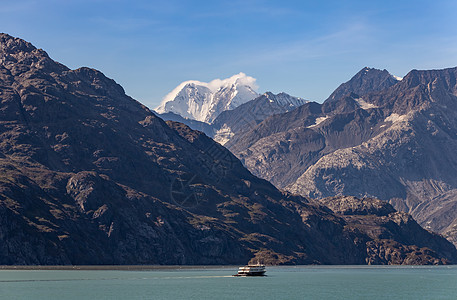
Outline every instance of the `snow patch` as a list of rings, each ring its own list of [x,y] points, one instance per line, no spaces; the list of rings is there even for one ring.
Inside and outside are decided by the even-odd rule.
[[[394,75],[391,76],[398,81],[404,80],[403,79],[403,77],[399,77]]]
[[[324,121],[330,117],[326,116],[324,117],[320,117],[316,118],[315,124],[309,126],[306,128],[312,128],[316,126],[317,126]]]
[[[384,122],[391,122],[393,123],[405,120],[407,116],[405,115],[401,115],[394,113],[389,116],[385,118]]]
[[[214,137],[214,140],[220,144],[223,145],[227,143],[234,135],[234,134],[230,127],[227,126],[227,124],[224,124],[216,133]]]
[[[375,105],[367,102],[362,99],[363,98],[357,98],[359,99],[354,99],[362,109],[366,110],[368,109],[377,108],[379,107]]]

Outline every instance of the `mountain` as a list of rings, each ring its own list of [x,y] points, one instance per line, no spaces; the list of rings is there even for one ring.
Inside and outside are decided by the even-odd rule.
[[[386,89],[396,84],[399,80],[399,78],[392,75],[386,70],[380,70],[372,68],[366,67],[361,70],[348,81],[340,85],[328,98],[325,102],[326,106],[326,110],[330,111],[333,103],[338,103],[340,99],[347,95],[351,93],[362,95],[369,93]]]
[[[215,140],[223,145],[236,135],[241,134],[251,129],[271,115],[284,113],[292,110],[310,101],[291,96],[285,93],[274,94],[269,91],[253,100],[241,105],[234,109],[225,111],[220,114],[213,123],[214,131],[213,137]]]
[[[257,97],[255,79],[243,73],[240,73],[224,80],[217,79],[208,83],[196,81],[188,81],[184,82],[179,85],[163,99],[162,103],[155,110],[157,113],[162,114],[172,112],[186,118],[195,120],[211,124],[220,113],[226,110],[233,109],[244,103]]]
[[[72,70],[52,60],[45,52],[22,40],[0,33],[0,264],[243,264],[252,259],[259,259],[270,264],[358,264],[375,263],[440,264],[457,262],[457,250],[446,240],[423,229],[407,216],[400,216],[389,206],[373,214],[384,214],[376,226],[385,234],[373,234],[345,217],[310,199],[281,192],[266,181],[253,176],[229,151],[203,134],[177,122],[165,122],[140,103],[126,95],[122,87],[96,70],[87,68]],[[352,206],[370,206],[377,200],[350,198]],[[386,257],[386,251],[398,255]]]
[[[457,199],[456,194],[457,182],[454,175],[457,170],[457,160],[454,153],[457,148],[457,89],[456,82],[457,68],[440,70],[422,71],[413,70],[399,83],[384,91],[363,96],[364,101],[376,107],[363,119],[371,118],[369,125],[377,134],[352,148],[340,149],[323,157],[306,171],[289,189],[318,197],[337,194],[356,195],[370,195],[391,202],[399,209],[409,212],[425,227],[443,234],[457,244],[457,229],[456,225]]]
[[[321,199],[319,202],[330,208],[333,212],[342,217],[350,231],[355,232],[363,232],[365,236],[364,247],[366,252],[365,263],[377,265],[380,264],[429,264],[432,262],[438,265],[438,259],[434,253],[425,247],[435,243],[434,239],[430,239],[430,232],[423,230],[414,220],[411,216],[406,213],[397,211],[389,204],[384,201],[378,199],[368,198],[359,199],[351,196],[339,196]],[[445,250],[449,256],[453,251],[450,247]],[[432,247],[437,248],[437,244]]]
[[[349,86],[353,87],[357,92],[379,89],[374,78],[380,79],[378,83],[384,85],[388,82],[393,85],[392,76],[384,71],[368,68],[364,68],[349,81],[341,86],[322,104],[314,102],[309,102],[290,112],[271,116],[257,126],[242,134],[233,137],[225,146],[240,159],[247,168],[254,174],[270,181],[278,187],[283,188],[293,183],[304,173],[307,168],[315,163],[322,156],[339,148],[350,147],[359,143],[374,133],[368,127],[368,131],[351,126],[358,121],[352,119],[359,118],[355,112],[364,112],[367,104],[359,100],[359,96],[353,93],[349,93],[336,101],[334,97]],[[342,131],[340,127],[348,125],[352,131]],[[371,80],[364,80],[360,77],[367,77]],[[332,127],[327,129],[327,125]],[[319,129],[324,126],[324,130]]]
[[[210,124],[203,122],[191,119],[185,118],[178,114],[171,112],[161,114],[157,113],[154,111],[152,111],[154,114],[164,120],[169,121],[179,122],[184,124],[191,128],[191,129],[200,131],[206,134],[207,136],[212,137],[214,136],[214,128],[213,124]]]
[[[322,104],[310,102],[288,113],[274,115],[243,134],[234,137],[225,146],[239,158],[252,173],[270,181],[280,188],[284,188],[293,183],[312,165],[318,161],[322,156],[341,148],[351,147],[358,144],[376,134],[369,125],[364,127],[359,125],[361,115],[366,114],[374,105],[364,102],[356,92],[362,95],[367,92],[381,90],[386,86],[392,86],[399,81],[387,72],[370,68],[364,68],[347,82],[343,84]],[[349,89],[353,89],[352,93]],[[347,126],[348,130],[344,130]]]
[[[239,106],[230,110],[226,110],[219,114],[212,124],[202,122],[187,118],[184,118],[177,114],[171,113],[156,114],[165,120],[177,121],[187,125],[192,129],[201,131],[218,142],[223,145],[235,136],[243,133],[254,127],[268,117],[272,115],[290,111],[308,102],[307,100],[291,96],[285,93],[274,94],[270,92],[267,92],[262,95]]]
[[[319,199],[337,195],[348,195],[360,197],[374,197],[392,203],[397,209],[408,212],[423,226],[446,236],[451,241],[457,244],[457,214],[456,181],[457,161],[455,157],[457,130],[457,107],[456,68],[440,70],[421,71],[413,70],[400,81],[384,71],[364,68],[348,82],[340,86],[323,104],[309,103],[291,112],[270,117],[248,132],[229,141],[226,146],[256,175],[269,180],[277,186],[299,194]]]

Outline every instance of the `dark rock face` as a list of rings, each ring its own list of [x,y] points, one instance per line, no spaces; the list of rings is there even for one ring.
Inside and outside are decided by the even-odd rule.
[[[87,68],[72,70],[51,60],[45,52],[22,40],[1,33],[0,43],[0,264],[243,264],[255,257],[272,264],[333,264],[366,263],[367,243],[358,243],[363,234],[358,231],[348,231],[345,219],[324,207],[305,198],[282,193],[267,182],[251,175],[229,151],[200,132],[192,130],[180,123],[163,121],[139,103],[126,95],[121,87],[98,71]],[[456,250],[445,252],[449,244],[443,239],[437,239],[436,244],[430,243],[430,259],[410,263],[447,263],[457,261]],[[383,252],[382,248],[371,245],[371,251]],[[408,249],[416,246],[403,244]],[[391,262],[388,258],[378,263]]]
[[[207,136],[212,137],[214,136],[214,128],[213,124],[210,124],[203,122],[191,119],[188,119],[181,116],[172,112],[159,114],[153,111],[157,116],[164,120],[169,121],[179,122],[184,124],[191,128],[191,129],[200,131],[206,134]]]
[[[423,227],[443,234],[451,241],[456,242],[456,180],[457,164],[455,153],[457,146],[457,67],[443,70],[417,71],[413,69],[402,81],[396,81],[385,71],[364,69],[348,82],[340,86],[323,105],[309,103],[292,112],[271,117],[249,132],[232,140],[227,146],[253,174],[269,180],[278,187],[314,198],[322,198],[336,195],[371,196],[390,202],[398,209],[410,213]]]
[[[235,109],[222,112],[215,120],[213,124],[214,132],[214,139],[224,145],[226,143],[235,136],[240,135],[256,127],[257,125],[270,116],[291,111],[310,101],[291,96],[285,93],[274,94],[270,92],[267,92],[257,98],[239,106]]]
[[[439,254],[431,249],[439,249],[449,255],[454,251],[453,247],[450,243],[444,248],[439,247],[442,237],[426,231],[415,222],[410,215],[403,212],[398,212],[389,204],[381,200],[370,198],[359,199],[354,197],[334,197],[322,199],[319,201],[326,205],[345,220],[347,229],[349,231],[362,233],[363,238],[358,239],[359,242],[364,242],[366,246],[366,250],[365,263],[370,264],[439,264],[443,263]]]

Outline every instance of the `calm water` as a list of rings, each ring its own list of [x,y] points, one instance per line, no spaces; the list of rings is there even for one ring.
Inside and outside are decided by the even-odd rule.
[[[236,272],[236,268],[135,271],[103,270],[0,270],[0,299],[457,299],[457,266],[450,267],[267,267],[267,277],[255,278],[241,278],[229,276]]]

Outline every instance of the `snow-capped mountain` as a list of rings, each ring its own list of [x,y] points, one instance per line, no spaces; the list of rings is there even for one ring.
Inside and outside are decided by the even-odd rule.
[[[255,78],[248,76],[243,72],[226,79],[216,79],[208,83],[193,80],[184,82],[179,85],[163,99],[162,103],[154,110],[160,114],[171,112],[181,115],[182,117],[204,122],[208,123],[212,123],[219,114],[224,111],[233,109],[259,96],[256,91],[257,87]]]

